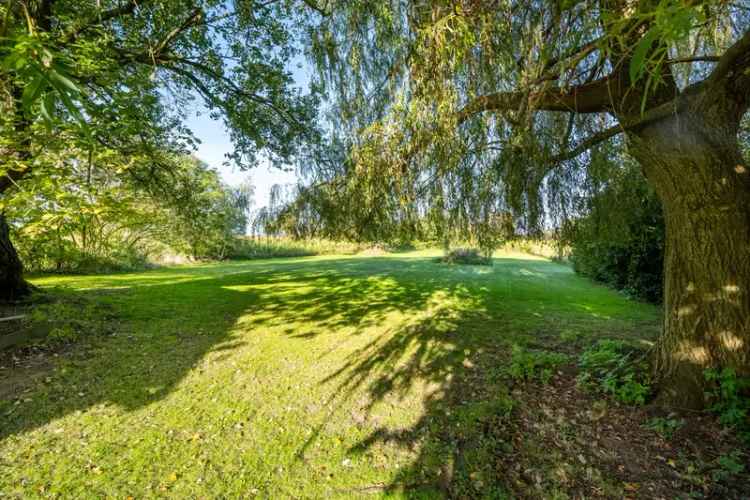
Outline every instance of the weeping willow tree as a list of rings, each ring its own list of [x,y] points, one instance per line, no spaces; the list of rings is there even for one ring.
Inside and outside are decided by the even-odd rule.
[[[566,215],[572,197],[581,195],[591,165],[609,164],[615,170],[621,163],[606,160],[625,151],[635,160],[663,203],[667,228],[664,331],[655,351],[655,367],[662,380],[664,401],[689,408],[703,405],[703,371],[709,367],[732,367],[745,375],[750,371],[750,169],[739,144],[740,125],[750,103],[750,4],[743,1],[614,0],[561,1],[467,0],[373,0],[365,2],[329,1],[320,6],[322,13],[311,26],[311,56],[319,68],[320,84],[329,94],[335,131],[349,153],[337,169],[313,168],[315,181],[336,185],[347,211],[360,214],[359,221],[406,219],[415,208],[431,215],[443,227],[450,227],[455,208],[473,203],[489,214],[508,208],[532,230]]]

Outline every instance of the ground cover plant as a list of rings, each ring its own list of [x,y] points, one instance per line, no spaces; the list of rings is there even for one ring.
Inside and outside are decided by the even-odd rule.
[[[741,498],[749,481],[746,448],[712,415],[691,413],[679,417],[641,406],[625,404],[605,392],[584,390],[577,381],[582,354],[621,341],[647,346],[658,333],[661,318],[658,307],[636,302],[574,274],[567,266],[512,251],[497,255],[492,266],[448,266],[435,261],[440,252],[420,251],[377,256],[349,255],[224,262],[109,275],[36,277],[33,283],[60,301],[81,301],[105,312],[108,327],[0,353],[0,494],[12,498],[149,498],[242,497],[351,498],[379,496],[392,498],[643,497]],[[67,312],[53,301],[48,315]]]

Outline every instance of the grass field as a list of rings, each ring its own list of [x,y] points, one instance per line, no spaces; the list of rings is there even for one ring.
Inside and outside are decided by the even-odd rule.
[[[0,369],[5,386],[0,397],[0,497],[133,498],[230,498],[247,497],[346,498],[375,495],[430,498],[442,496],[502,498],[508,492],[602,491],[615,497],[629,490],[627,471],[612,476],[618,457],[611,463],[580,455],[566,445],[586,447],[574,429],[597,426],[572,412],[568,424],[556,413],[547,418],[548,395],[573,390],[565,368],[548,384],[517,384],[507,377],[508,355],[513,344],[571,354],[600,337],[650,340],[658,332],[660,311],[575,276],[568,267],[521,254],[500,254],[492,267],[439,264],[428,251],[379,257],[333,256],[226,263],[170,268],[135,274],[36,278],[35,284],[46,289],[65,285],[64,295],[84,298],[107,308],[113,315],[108,330],[50,355],[11,378],[9,365]],[[641,418],[639,410],[624,410],[624,418]],[[549,434],[564,441],[549,445]]]

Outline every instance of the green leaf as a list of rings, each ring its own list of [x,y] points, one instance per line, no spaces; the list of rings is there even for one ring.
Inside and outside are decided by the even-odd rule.
[[[68,78],[58,71],[52,69],[49,73],[50,79],[60,84],[65,87],[70,91],[76,94],[80,94],[81,92],[79,88]]]
[[[53,121],[52,115],[53,115],[55,96],[53,92],[49,92],[42,101],[41,106],[41,112],[42,116],[47,124],[51,125]]]
[[[631,84],[635,83],[645,71],[647,61],[646,57],[653,43],[656,40],[658,33],[653,27],[644,36],[637,45],[632,56],[629,67],[629,75]]]
[[[25,110],[30,111],[36,101],[44,90],[46,78],[43,73],[39,73],[24,89],[22,96],[22,105]]]
[[[54,85],[57,91],[61,101],[65,107],[76,120],[77,120],[83,131],[87,136],[90,136],[90,130],[86,121],[79,109],[76,105],[72,99],[70,95],[67,94],[66,90]]]

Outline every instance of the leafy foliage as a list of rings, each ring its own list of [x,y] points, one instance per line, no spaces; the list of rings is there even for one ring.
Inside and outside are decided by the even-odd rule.
[[[706,371],[704,375],[709,385],[709,391],[707,395],[710,401],[710,410],[718,415],[721,423],[736,430],[746,441],[750,442],[750,377],[739,376],[734,369],[728,367],[720,370],[711,369]]]
[[[319,255],[337,255],[354,254],[363,249],[363,245],[355,243],[312,238],[300,239],[277,237],[245,237],[236,239],[228,254],[229,259],[258,259],[284,257],[295,257]]]
[[[584,215],[569,222],[563,232],[563,239],[571,248],[570,260],[577,272],[621,290],[635,297],[656,303],[662,302],[664,271],[663,267],[665,228],[661,204],[631,161],[623,158],[621,166],[607,162],[607,180],[592,176],[590,183],[593,195],[584,202]]]
[[[309,126],[315,113],[316,98],[302,95],[286,68],[296,53],[293,31],[283,21],[295,6],[288,2],[245,5],[207,0],[175,0],[156,2],[85,1],[23,2],[14,0],[3,3],[0,51],[3,90],[15,98],[4,100],[3,140],[20,164],[14,166],[25,171],[31,167],[25,161],[29,146],[42,146],[62,130],[69,130],[89,146],[104,143],[124,152],[131,150],[155,150],[166,145],[175,152],[195,143],[184,122],[194,98],[200,97],[216,119],[222,119],[231,132],[235,150],[230,157],[239,165],[252,166],[262,151],[274,163],[290,161],[302,139],[312,130]],[[46,122],[47,128],[34,127],[39,120]]]
[[[661,104],[676,79],[681,87],[705,77],[711,65],[699,59],[675,66],[673,58],[715,53],[737,34],[734,26],[747,23],[747,16],[725,2],[698,5],[670,0],[642,3],[630,7],[606,2],[508,2],[495,5],[477,1],[433,2],[378,0],[370,2],[326,2],[328,16],[307,19],[312,59],[318,69],[318,85],[329,92],[333,110],[328,141],[337,151],[337,162],[326,155],[312,155],[306,166],[314,187],[329,203],[346,208],[349,224],[332,224],[337,228],[374,240],[368,233],[372,226],[414,235],[422,220],[428,222],[430,236],[438,241],[486,234],[479,228],[508,213],[516,232],[534,235],[577,214],[576,197],[587,193],[584,187],[596,157],[624,151],[624,141],[596,133],[615,124],[613,117],[642,115],[647,105]],[[585,109],[583,94],[594,88],[609,96],[599,109]],[[340,217],[332,210],[322,210],[322,218]]]
[[[651,392],[651,382],[647,365],[643,359],[642,352],[620,341],[610,340],[601,340],[582,353],[578,361],[578,365],[581,371],[578,378],[579,384],[613,396],[616,399],[626,404],[644,405]]]
[[[646,428],[654,431],[667,440],[671,439],[675,432],[681,428],[684,424],[684,419],[679,419],[667,417],[654,417],[647,422],[644,426]]]
[[[289,22],[297,2],[228,2],[209,0],[138,1],[134,0],[10,0],[0,5],[0,190],[3,208],[11,204],[24,256],[32,259],[27,268],[76,269],[138,267],[164,243],[196,257],[224,257],[232,233],[245,223],[241,209],[247,194],[226,189],[206,168],[182,168],[179,164],[198,142],[186,125],[198,102],[208,109],[211,118],[228,128],[234,146],[226,160],[241,168],[254,167],[261,159],[279,167],[293,162],[303,142],[315,140],[316,97],[297,88],[289,68],[298,53],[296,25]],[[15,264],[2,275],[13,277],[13,287],[23,288],[17,259],[9,259]],[[79,166],[93,163],[98,171],[87,176],[96,183],[80,183]],[[117,161],[100,161],[110,155],[117,155]],[[13,248],[8,240],[2,248]]]
[[[745,471],[746,465],[746,456],[747,455],[738,450],[736,450],[729,454],[722,455],[716,458],[715,463],[715,467],[712,472],[713,479],[717,481],[722,481],[741,474]]]
[[[559,353],[547,351],[525,349],[518,344],[514,344],[511,351],[511,356],[509,372],[512,378],[520,380],[538,380],[545,384],[549,382],[556,368],[565,363],[569,359],[566,355]]]
[[[167,254],[185,254],[195,258],[223,258],[236,235],[244,233],[251,193],[244,189],[231,189],[221,184],[217,173],[193,158],[178,156],[163,159],[170,169],[161,176],[150,176],[145,184],[139,177],[145,167],[110,150],[87,156],[74,148],[64,150],[52,158],[50,153],[41,157],[52,166],[48,168],[44,162],[24,180],[24,190],[16,190],[0,202],[14,229],[14,237],[27,269],[34,271],[96,272],[141,268]]]

